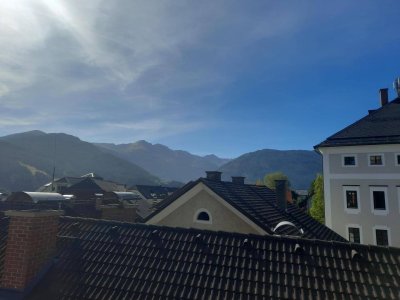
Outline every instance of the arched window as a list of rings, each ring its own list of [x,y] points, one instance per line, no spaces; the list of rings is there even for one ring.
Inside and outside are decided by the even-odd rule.
[[[204,212],[200,212],[197,217],[197,220],[206,221],[210,221],[210,217],[209,214],[203,211]]]
[[[195,213],[194,218],[194,222],[208,224],[212,224],[212,217],[210,213],[210,212],[205,209],[200,209]]]

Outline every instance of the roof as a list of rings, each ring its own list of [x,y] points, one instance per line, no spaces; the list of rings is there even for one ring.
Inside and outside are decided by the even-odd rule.
[[[327,147],[361,145],[387,144],[400,144],[400,98],[397,98],[378,109],[372,111],[366,116],[331,136],[321,143],[315,146],[314,148]]]
[[[136,190],[142,194],[146,199],[164,199],[170,195],[171,194],[178,190],[178,188],[172,187],[157,186],[145,185],[136,185],[132,187],[131,186],[130,190]]]
[[[186,229],[66,217],[61,217],[58,241],[59,255],[53,267],[33,291],[27,299],[295,299],[400,299],[400,248],[395,248],[285,237],[251,235],[190,229]]]
[[[302,228],[304,231],[304,237],[316,239],[328,240],[345,241],[345,239],[324,225],[318,222],[306,214],[293,204],[287,202],[287,210],[280,210],[276,204],[276,195],[274,191],[264,186],[251,185],[247,184],[239,184],[230,182],[209,180],[204,178],[201,178],[194,182],[190,182],[175,193],[157,205],[155,212],[148,216],[145,221],[147,221],[157,214],[199,183],[203,183],[214,192],[268,233],[273,234],[272,229],[276,227],[281,221],[288,221],[294,224],[297,228],[286,226],[283,227],[276,233],[290,235],[299,235],[298,229]]]
[[[61,201],[65,201],[65,199],[62,195],[58,193],[42,192],[29,192],[23,191],[25,192],[15,192],[10,195],[7,200],[8,201],[27,201],[35,203],[42,202],[51,202],[55,201],[57,202]]]

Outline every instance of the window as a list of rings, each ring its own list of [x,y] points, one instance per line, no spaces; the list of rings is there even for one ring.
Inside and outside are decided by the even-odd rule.
[[[355,155],[343,155],[343,166],[356,166],[356,159]]]
[[[400,154],[396,154],[395,157],[395,164],[398,166],[400,166]]]
[[[384,165],[383,160],[383,155],[381,154],[373,154],[369,155],[369,166],[382,166]]]
[[[387,190],[387,187],[370,187],[371,203],[372,212],[375,214],[386,215],[388,212]]]
[[[360,228],[356,227],[348,227],[348,239],[350,242],[357,243],[361,243],[360,232]]]
[[[385,192],[383,191],[373,191],[373,195],[374,209],[383,210],[387,209],[386,208],[385,201]]]
[[[375,231],[376,245],[387,246],[389,245],[389,241],[388,230],[382,229],[375,229]]]
[[[360,195],[359,186],[343,186],[343,190],[344,194],[343,193],[344,201],[344,208],[347,213],[356,214],[360,212],[360,205],[361,207],[360,199]]]
[[[210,217],[209,214],[203,211],[204,212],[200,212],[197,217],[197,220],[206,221],[210,221]]]
[[[194,215],[194,219],[192,220],[196,223],[211,224],[212,224],[212,217],[210,213],[210,212],[205,209],[201,208],[203,209],[199,209]]]
[[[358,199],[357,195],[358,195],[356,190],[346,190],[345,194],[346,196],[346,200],[347,206],[345,206],[349,209],[358,209]]]

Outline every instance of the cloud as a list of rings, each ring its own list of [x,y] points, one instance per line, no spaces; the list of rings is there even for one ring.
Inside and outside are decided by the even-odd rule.
[[[291,71],[299,64],[313,64],[316,60],[331,61],[336,52],[329,47],[320,48],[319,34],[310,42],[308,38],[312,27],[316,29],[321,21],[329,28],[338,23],[329,21],[337,17],[349,19],[349,14],[342,14],[349,6],[346,2],[324,10],[317,1],[307,5],[272,1],[254,1],[247,3],[239,1],[163,1],[37,0],[0,1],[0,101],[3,109],[0,113],[0,131],[6,132],[12,124],[22,129],[29,125],[50,130],[68,131],[80,135],[113,139],[127,134],[149,138],[186,132],[194,132],[208,126],[217,126],[222,111],[229,108],[230,100],[224,93],[239,80],[248,75],[250,69],[260,68],[262,73],[257,79],[275,78]],[[358,32],[370,25],[366,22],[357,24]],[[305,37],[300,41],[293,45],[294,36]],[[357,46],[358,37],[350,44]],[[15,118],[27,118],[18,122]],[[352,38],[358,35],[348,33]],[[325,42],[330,45],[328,37]]]

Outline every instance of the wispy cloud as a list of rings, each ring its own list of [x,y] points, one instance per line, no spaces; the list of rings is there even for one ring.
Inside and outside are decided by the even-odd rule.
[[[312,64],[316,61],[334,61],[335,53],[330,44],[329,37],[323,42],[328,45],[321,52],[318,35],[309,41],[309,30],[322,22],[329,28],[334,26],[328,22],[335,18],[349,18],[345,11],[355,11],[346,1],[324,10],[318,2],[303,4],[269,1],[254,1],[247,3],[240,1],[166,1],[36,0],[0,1],[0,102],[3,108],[0,112],[0,133],[7,133],[10,126],[23,129],[30,125],[44,129],[66,131],[81,135],[112,139],[130,133],[131,138],[139,137],[149,139],[194,131],[207,127],[218,126],[219,114],[230,107],[230,98],[223,95],[225,90],[255,66],[267,69],[262,78],[274,78],[293,69],[296,64]],[[354,34],[371,25],[367,21],[353,25],[358,29],[353,32],[342,26],[343,35],[350,36],[347,48],[357,46],[357,42],[367,37]]]

